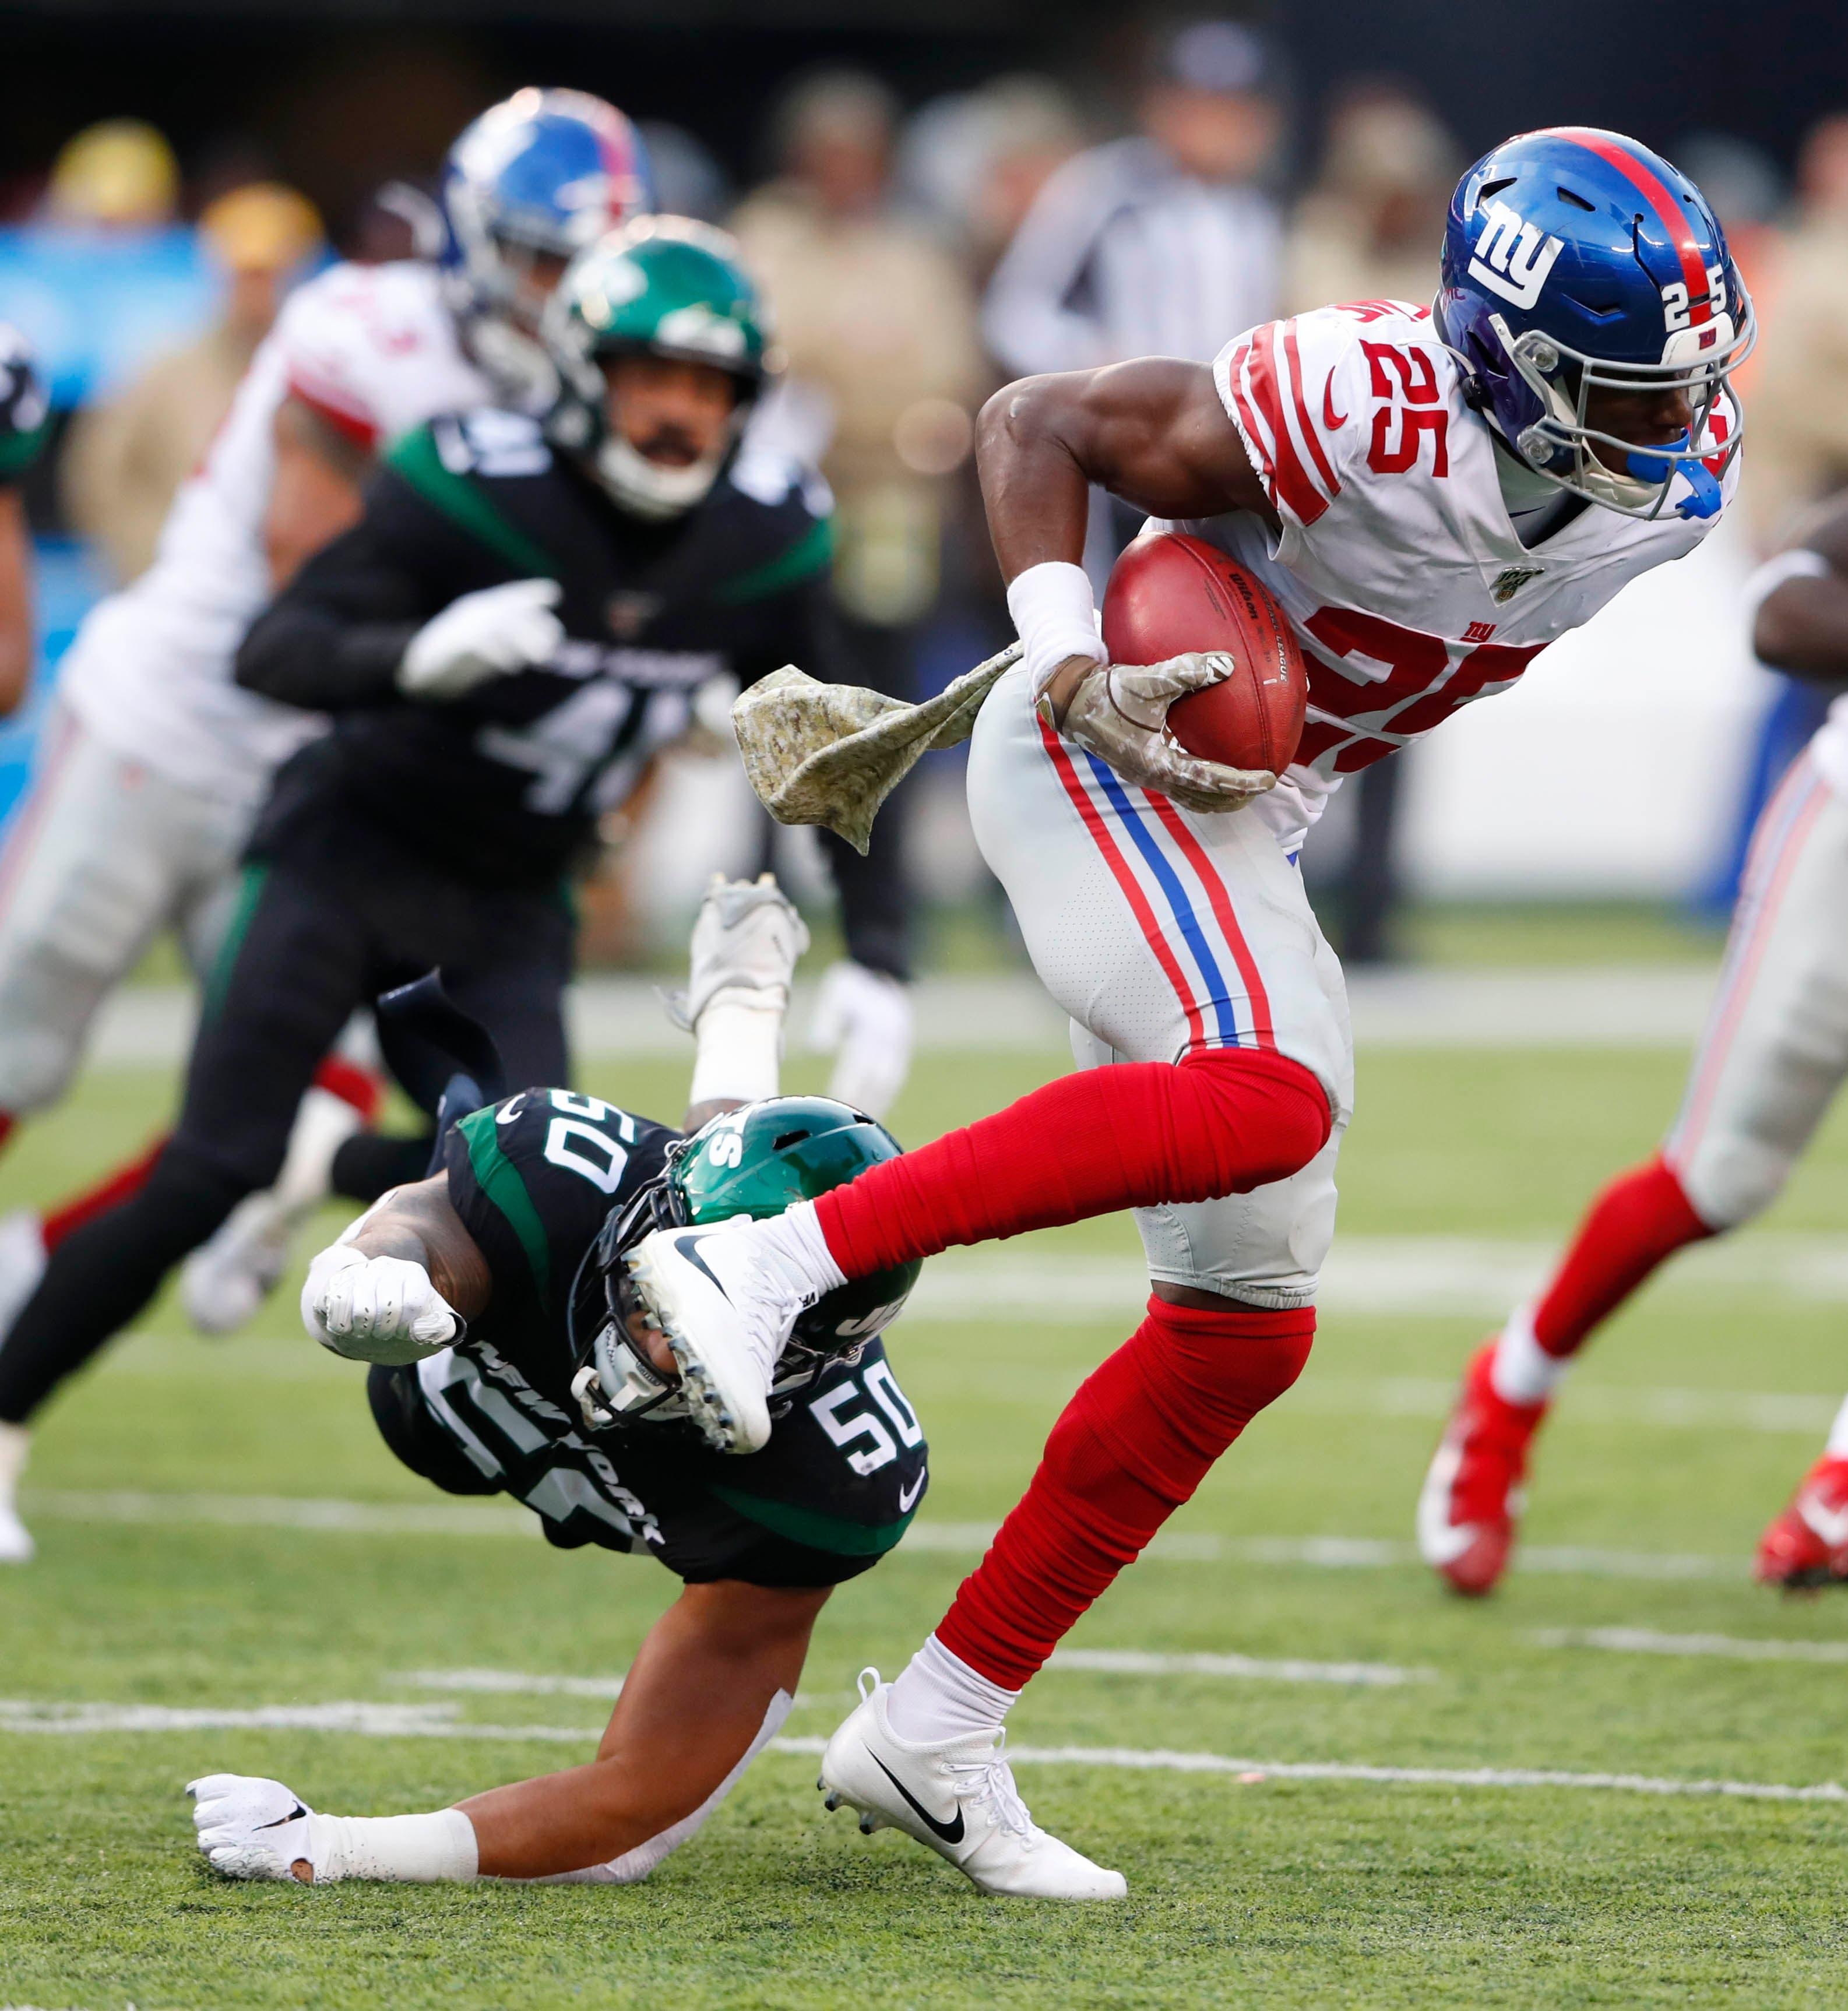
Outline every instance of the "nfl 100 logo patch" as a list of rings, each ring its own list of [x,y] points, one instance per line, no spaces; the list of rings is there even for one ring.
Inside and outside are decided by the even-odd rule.
[[[1511,566],[1503,570],[1495,580],[1491,589],[1492,600],[1498,605],[1505,605],[1525,584],[1541,575],[1544,568]]]

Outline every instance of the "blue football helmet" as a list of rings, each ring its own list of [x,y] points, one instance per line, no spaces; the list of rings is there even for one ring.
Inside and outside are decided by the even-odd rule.
[[[1708,518],[1721,507],[1721,479],[1740,444],[1743,415],[1726,393],[1728,376],[1747,355],[1757,336],[1751,304],[1713,212],[1694,184],[1658,155],[1624,135],[1591,128],[1558,127],[1516,136],[1485,155],[1464,175],[1450,205],[1434,316],[1443,339],[1465,367],[1471,401],[1522,461],[1577,495],[1629,516],[1655,518],[1671,502],[1681,517]],[[1686,390],[1692,423],[1675,440],[1643,448],[1587,423],[1587,401],[1597,390],[1633,393],[1668,388]]]
[[[653,211],[654,195],[645,145],[627,117],[604,101],[579,91],[526,87],[479,115],[454,143],[445,164],[440,194],[446,237],[440,258],[447,295],[476,359],[517,403],[539,407],[557,387],[536,336],[545,297],[568,258],[628,218]]]

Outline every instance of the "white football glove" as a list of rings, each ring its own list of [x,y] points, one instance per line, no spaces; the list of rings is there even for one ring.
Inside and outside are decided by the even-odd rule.
[[[185,1791],[194,1797],[193,1817],[199,1848],[215,1870],[228,1878],[251,1880],[284,1880],[294,1878],[293,1866],[298,1860],[315,1863],[309,1838],[309,1820],[313,1813],[285,1785],[272,1779],[224,1773],[205,1776],[188,1783]]]
[[[310,1334],[329,1350],[348,1358],[395,1367],[412,1363],[450,1344],[465,1331],[465,1323],[436,1290],[422,1264],[388,1256],[368,1257],[349,1244],[339,1243],[319,1253],[310,1265],[301,1301],[303,1320]]]
[[[1277,777],[1269,771],[1238,770],[1193,756],[1180,746],[1166,724],[1169,708],[1177,699],[1225,679],[1234,669],[1233,659],[1223,652],[1189,652],[1147,667],[1098,664],[1087,671],[1074,691],[1059,731],[1101,757],[1126,781],[1164,796],[1196,813],[1226,813],[1241,809],[1274,786]]]
[[[896,1100],[908,1076],[913,1044],[913,1015],[909,988],[898,979],[845,959],[831,965],[823,978],[807,1034],[807,1046],[811,1052],[834,1052],[837,1057],[828,1094],[876,1118],[882,1117]]]
[[[395,675],[399,689],[410,698],[438,701],[458,698],[490,678],[547,661],[564,639],[564,626],[554,610],[562,593],[558,582],[532,578],[464,594],[418,629],[407,646]]]
[[[714,1001],[786,1012],[794,967],[810,941],[806,926],[770,873],[763,874],[756,881],[731,881],[715,872],[708,886],[693,931],[689,983],[685,990],[668,995],[668,1010],[678,1025],[694,1030],[701,1015]]]

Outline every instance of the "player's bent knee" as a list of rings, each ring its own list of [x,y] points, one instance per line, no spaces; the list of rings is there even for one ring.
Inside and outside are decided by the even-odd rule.
[[[1309,1166],[1330,1137],[1334,1116],[1328,1091],[1306,1066],[1277,1053],[1231,1047],[1191,1051],[1178,1065],[1178,1077],[1193,1094],[1187,1103],[1177,1098],[1177,1122],[1191,1127],[1182,1148],[1199,1173],[1198,1191],[1176,1199],[1205,1199],[1247,1192],[1291,1177]]]
[[[1737,1228],[1762,1212],[1781,1193],[1796,1165],[1796,1155],[1741,1133],[1708,1134],[1694,1153],[1672,1168],[1690,1206],[1704,1224],[1717,1233]]]

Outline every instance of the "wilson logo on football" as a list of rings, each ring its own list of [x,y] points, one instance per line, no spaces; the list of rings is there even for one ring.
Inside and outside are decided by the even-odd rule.
[[[1470,277],[1522,309],[1531,309],[1537,301],[1545,281],[1564,247],[1561,237],[1543,237],[1536,226],[1522,219],[1506,204],[1495,200],[1483,208],[1484,228],[1467,269]]]

